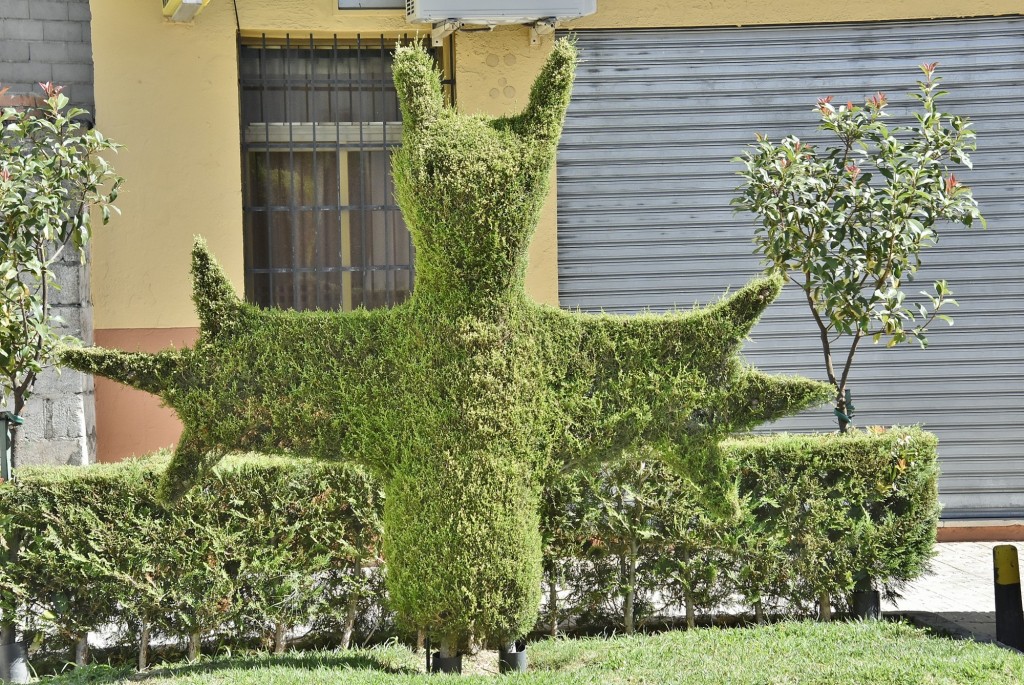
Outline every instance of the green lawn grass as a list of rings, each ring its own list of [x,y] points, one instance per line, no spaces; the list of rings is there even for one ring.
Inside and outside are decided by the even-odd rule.
[[[553,685],[654,683],[754,685],[787,684],[945,684],[950,683],[1024,684],[1024,655],[993,646],[936,637],[910,626],[885,622],[819,624],[810,622],[788,622],[765,627],[737,629],[708,629],[609,639],[558,639],[531,644],[529,674],[499,677],[488,673],[460,677],[423,674],[423,658],[400,646],[341,652],[293,653],[279,658],[264,655],[209,660],[193,665],[139,675],[100,666],[87,667],[50,680],[48,685],[80,685],[133,681],[156,685],[296,685],[429,684],[497,682],[549,684]],[[475,660],[470,667],[497,670],[494,662]]]

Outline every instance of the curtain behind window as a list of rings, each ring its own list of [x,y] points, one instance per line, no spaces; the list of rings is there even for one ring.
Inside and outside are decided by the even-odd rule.
[[[341,44],[337,41],[297,44],[290,37],[279,43],[240,46],[240,77],[242,118],[246,297],[257,305],[299,309],[349,309],[388,306],[404,301],[412,290],[413,258],[410,236],[394,203],[390,169],[390,151],[400,143],[400,115],[391,75],[393,42]]]

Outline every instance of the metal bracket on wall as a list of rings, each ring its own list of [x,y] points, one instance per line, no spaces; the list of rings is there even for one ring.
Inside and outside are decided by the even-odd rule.
[[[554,18],[549,18],[545,19],[541,19],[530,25],[530,42],[531,46],[536,46],[540,44],[542,36],[554,34],[557,26],[557,20]]]
[[[204,9],[210,0],[162,0],[163,10],[163,16],[171,22],[178,23],[187,23],[192,21],[198,13]]]
[[[448,20],[434,24],[431,31],[432,43],[433,47],[442,47],[444,38],[450,35],[459,29],[463,24],[456,19],[448,19]]]

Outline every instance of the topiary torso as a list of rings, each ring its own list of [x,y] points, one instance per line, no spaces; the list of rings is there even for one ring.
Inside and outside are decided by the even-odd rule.
[[[527,110],[514,117],[495,119],[461,115],[444,105],[439,80],[427,55],[417,48],[400,48],[393,68],[403,115],[403,146],[392,158],[396,195],[416,246],[416,289],[408,302],[393,309],[344,313],[265,311],[240,302],[200,240],[192,253],[201,334],[195,348],[149,355],[94,349],[66,351],[64,362],[158,394],[181,416],[185,429],[164,483],[167,496],[177,495],[229,450],[286,451],[328,459],[353,459],[374,468],[385,486],[384,548],[391,605],[409,625],[428,630],[450,650],[481,640],[505,643],[528,632],[536,620],[541,576],[538,498],[542,478],[553,470],[598,464],[639,443],[657,445],[670,463],[704,487],[709,508],[728,512],[734,504],[734,481],[716,446],[720,437],[828,399],[831,387],[805,380],[770,377],[743,366],[736,356],[741,342],[781,285],[778,280],[759,280],[711,307],[684,313],[622,317],[573,313],[532,303],[524,293],[525,254],[543,201],[572,84],[576,54],[571,42],[559,41],[533,88]]]

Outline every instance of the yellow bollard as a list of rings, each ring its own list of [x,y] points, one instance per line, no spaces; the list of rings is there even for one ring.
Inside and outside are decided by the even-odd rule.
[[[993,548],[996,619],[996,637],[999,642],[1020,650],[1024,649],[1024,610],[1022,604],[1019,563],[1017,549],[1012,545],[999,545]]]

